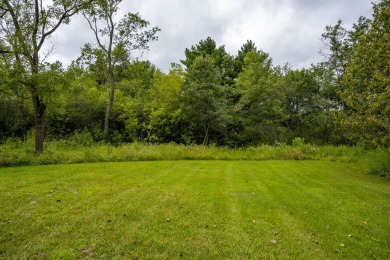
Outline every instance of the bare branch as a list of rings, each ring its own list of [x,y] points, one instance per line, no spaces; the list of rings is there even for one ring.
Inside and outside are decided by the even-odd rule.
[[[3,18],[8,12],[8,10],[5,6],[1,5],[0,6],[0,12],[1,10],[0,18]]]
[[[42,34],[42,37],[38,46],[38,50],[40,50],[46,38],[51,35],[54,31],[56,31],[59,26],[63,23],[65,19],[69,18],[79,12],[82,7],[87,4],[90,4],[97,0],[89,0],[89,1],[74,5],[69,9],[64,9],[64,12],[55,25],[48,31]]]
[[[3,10],[0,15],[0,19],[4,17],[8,12],[8,10]],[[0,7],[0,9],[1,9],[1,8]]]
[[[108,17],[110,19],[107,21],[109,30],[109,56],[113,55],[112,54],[112,48],[114,36],[115,25],[113,21],[113,14],[114,10],[109,10],[110,14]],[[112,57],[108,57],[110,58],[111,61],[112,59]]]
[[[49,50],[45,53],[44,52],[44,56],[42,60],[42,63],[46,61],[46,60],[54,50],[55,46],[54,48],[54,45],[52,45]]]
[[[85,18],[89,24],[90,27],[94,34],[98,44],[101,49],[103,49],[107,54],[108,52],[108,51],[104,45],[101,42],[100,37],[99,39],[98,29],[96,16],[94,16],[92,17],[93,21],[91,21],[85,14],[84,16]]]

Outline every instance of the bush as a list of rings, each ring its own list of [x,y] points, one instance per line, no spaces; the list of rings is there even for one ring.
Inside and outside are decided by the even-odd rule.
[[[68,141],[69,145],[76,147],[86,147],[91,146],[94,144],[94,140],[92,134],[86,130],[79,132],[78,131],[68,138]]]
[[[372,152],[367,156],[368,164],[368,171],[369,173],[390,179],[390,150],[377,150],[373,152]]]
[[[292,140],[292,146],[295,147],[299,147],[304,145],[304,138],[296,137]]]

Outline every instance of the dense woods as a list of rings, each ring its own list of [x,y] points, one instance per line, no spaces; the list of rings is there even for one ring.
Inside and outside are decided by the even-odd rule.
[[[209,37],[184,50],[185,58],[178,63],[173,63],[169,72],[164,72],[149,62],[130,58],[130,52],[136,49],[147,49],[148,42],[157,40],[159,28],[151,26],[137,14],[127,14],[115,29],[110,22],[117,9],[117,1],[55,1],[53,6],[35,12],[33,3],[26,5],[21,1],[1,0],[0,5],[0,142],[13,138],[23,138],[32,132],[43,141],[43,130],[47,139],[62,139],[81,133],[94,141],[103,141],[115,143],[140,141],[152,143],[211,144],[235,147],[269,144],[274,145],[291,143],[297,137],[311,144],[360,145],[367,147],[390,147],[390,1],[384,0],[373,4],[373,20],[361,17],[352,28],[344,28],[342,21],[325,28],[322,36],[324,61],[307,68],[294,69],[288,65],[276,67],[272,62],[272,57],[249,39],[235,54],[227,53],[224,47]],[[80,56],[66,69],[60,62],[47,64],[39,52],[41,44],[60,24],[71,22],[70,17],[78,12],[82,12],[95,32],[98,45],[87,43],[80,52]],[[107,28],[100,30],[95,26],[98,19],[105,20]],[[37,153],[43,152],[43,145],[35,147]],[[106,46],[99,37],[109,37]],[[91,8],[91,4],[99,5],[99,9]],[[29,15],[37,20],[27,19]]]

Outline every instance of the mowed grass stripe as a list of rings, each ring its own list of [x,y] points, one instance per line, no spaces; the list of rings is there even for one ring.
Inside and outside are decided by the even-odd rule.
[[[275,184],[280,182],[280,177],[276,172],[272,178],[264,177],[271,169],[273,165],[267,165],[257,173],[256,166],[252,165],[247,171],[250,178],[249,182],[255,185],[246,190],[247,194],[252,194],[255,200],[245,200],[246,203],[241,203],[243,210],[247,216],[247,224],[253,218],[251,225],[247,228],[253,232],[252,237],[257,237],[257,243],[253,244],[255,250],[266,252],[260,256],[265,257],[270,254],[283,258],[294,258],[298,255],[306,255],[306,257],[310,257],[307,253],[306,247],[312,244],[307,242],[302,233],[302,229],[295,220],[293,215],[286,206],[286,204],[281,202],[280,191],[285,192],[284,186],[289,184],[284,182],[282,189]],[[300,250],[290,251],[284,250],[290,247],[294,247]],[[285,245],[287,242],[287,247]]]
[[[350,249],[354,250],[359,248],[362,241],[369,243],[377,238],[373,236],[367,236],[367,233],[362,234],[362,230],[366,229],[367,219],[379,217],[383,220],[388,220],[389,207],[382,203],[388,202],[388,195],[378,194],[374,195],[366,191],[367,187],[372,186],[372,183],[367,182],[363,186],[361,181],[355,178],[360,175],[353,171],[341,167],[335,171],[325,164],[320,164],[321,167],[312,169],[311,172],[300,171],[295,168],[289,168],[287,172],[280,169],[274,170],[275,174],[275,179],[279,178],[284,181],[274,181],[276,194],[279,191],[278,199],[279,203],[283,203],[292,216],[287,219],[299,221],[306,226],[306,234],[312,234],[313,238],[313,242],[317,243],[328,252],[338,245],[344,245],[349,244]],[[375,202],[379,202],[383,210],[379,215],[385,214],[381,216],[375,216]],[[345,249],[341,250],[336,248],[336,252],[341,256],[348,257],[351,251]],[[316,180],[320,180],[324,184],[322,188],[318,187],[313,192],[311,188]],[[372,226],[379,235],[383,226],[379,225],[378,227]],[[390,241],[382,240],[382,246],[387,246]],[[284,167],[282,163],[272,167],[277,168]],[[356,208],[361,208],[360,213],[355,212]],[[364,200],[358,201],[358,197],[365,197]],[[302,180],[301,176],[305,176],[306,181]],[[388,224],[383,223],[388,231]],[[325,176],[329,176],[332,178],[327,180]],[[299,162],[297,163],[307,164],[307,162]],[[282,196],[286,194],[291,194],[291,196]],[[322,239],[325,243],[319,243]],[[365,253],[362,250],[362,257]],[[286,174],[281,174],[281,172],[286,172]],[[307,176],[311,176],[308,180]],[[284,190],[280,191],[282,187]]]
[[[0,169],[0,258],[98,258],[251,258],[277,257],[282,258],[387,258],[390,253],[390,183],[374,176],[365,175],[352,163],[305,161],[154,161],[150,162],[108,163],[9,168]]]

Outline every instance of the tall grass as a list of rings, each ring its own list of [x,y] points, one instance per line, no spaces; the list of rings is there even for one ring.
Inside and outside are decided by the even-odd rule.
[[[111,144],[94,142],[92,137],[84,135],[89,133],[78,133],[70,138],[63,140],[53,140],[45,143],[45,153],[39,156],[35,155],[33,148],[33,139],[28,137],[25,141],[17,140],[9,140],[0,145],[0,166],[42,165],[53,164],[65,164],[99,162],[147,161],[158,160],[319,160],[361,163],[370,173],[390,178],[390,149],[380,149],[368,151],[360,147],[334,146],[317,146],[304,143],[302,139],[297,139],[290,145],[280,144],[241,148],[233,148],[213,146],[191,145],[185,145],[172,143],[163,144],[126,143],[116,146]]]
[[[7,143],[0,146],[0,166],[26,165],[59,164],[90,162],[119,161],[137,161],[160,160],[323,160],[346,161],[355,161],[366,154],[364,150],[356,147],[334,146],[314,146],[310,145],[292,146],[274,146],[264,145],[256,147],[238,148],[233,148],[212,146],[169,144],[160,144],[156,145],[139,143],[124,144],[117,146],[101,143],[96,143],[89,145],[72,145],[67,142],[61,141],[52,141],[45,144],[45,153],[40,156],[36,156],[30,144],[21,142]]]
[[[365,161],[364,165],[366,166],[367,171],[371,174],[377,175],[385,178],[390,179],[390,151],[388,150],[375,150],[377,151],[372,151],[368,152],[367,156],[365,156]]]

